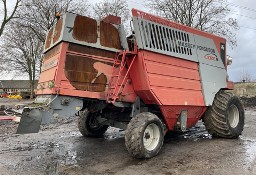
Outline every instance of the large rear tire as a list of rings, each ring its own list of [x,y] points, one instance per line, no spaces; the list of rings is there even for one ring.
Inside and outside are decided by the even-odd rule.
[[[125,133],[125,144],[128,151],[133,157],[138,158],[150,158],[155,156],[158,154],[162,147],[164,138],[163,125],[161,120],[155,115],[151,113],[147,112],[143,112],[133,117],[129,123]]]
[[[109,126],[107,125],[101,125],[97,120],[97,114],[95,113],[89,113],[88,111],[84,111],[79,115],[78,126],[79,130],[81,134],[85,137],[100,137],[105,133]]]
[[[244,111],[243,106],[238,97],[234,96],[231,92],[226,92],[228,91],[220,90],[215,96],[212,106],[208,108],[203,117],[204,125],[205,123],[206,128],[210,134],[215,137],[230,138],[237,138],[240,134],[241,136],[244,126]]]

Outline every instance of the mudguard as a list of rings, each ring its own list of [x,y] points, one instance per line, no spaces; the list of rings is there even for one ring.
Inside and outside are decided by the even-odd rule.
[[[58,119],[66,118],[74,116],[77,112],[81,110],[83,106],[83,101],[80,99],[75,97],[61,96],[45,96],[45,98],[41,96],[34,101],[36,102],[40,102],[45,101],[50,102],[44,105],[36,107],[25,107],[22,113],[20,123],[18,127],[17,134],[35,133],[39,132],[41,123],[45,125],[50,123],[55,120],[56,121],[58,121]]]

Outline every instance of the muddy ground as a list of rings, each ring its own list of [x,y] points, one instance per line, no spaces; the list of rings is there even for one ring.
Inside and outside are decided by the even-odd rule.
[[[218,139],[212,138],[205,130],[202,122],[188,132],[181,135],[170,135],[165,141],[165,143],[159,155],[148,160],[138,160],[131,157],[126,150],[124,142],[124,132],[114,128],[110,128],[103,138],[86,138],[82,137],[77,128],[76,119],[64,120],[57,124],[52,124],[42,130],[37,134],[18,135],[13,133],[18,125],[12,122],[0,122],[0,175],[12,175],[16,174],[27,175],[78,175],[82,174],[129,175],[155,174],[174,175],[178,174],[195,175],[203,174],[204,175],[247,175],[256,174],[256,107],[251,107],[246,109],[246,115],[245,126],[243,134],[240,138],[235,140],[227,139]]]

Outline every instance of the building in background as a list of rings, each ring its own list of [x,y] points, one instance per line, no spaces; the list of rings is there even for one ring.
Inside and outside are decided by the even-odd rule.
[[[17,94],[21,95],[24,98],[29,98],[30,96],[30,85],[29,80],[0,80],[0,94]],[[37,79],[34,88],[36,91],[37,83],[38,83]]]

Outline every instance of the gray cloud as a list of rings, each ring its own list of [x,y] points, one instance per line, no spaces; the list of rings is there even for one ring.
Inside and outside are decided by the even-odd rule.
[[[239,81],[240,78],[243,72],[248,72],[254,80],[255,78],[256,80],[256,73],[255,69],[256,65],[256,48],[255,43],[256,35],[256,8],[255,10],[250,7],[256,7],[256,1],[250,0],[246,0],[242,1],[238,0],[229,0],[230,4],[230,7],[232,7],[232,11],[233,13],[232,17],[235,17],[238,21],[238,23],[240,27],[240,29],[237,35],[237,42],[238,44],[236,48],[228,50],[228,54],[232,56],[233,58],[233,63],[229,68],[229,75],[231,80],[235,81]],[[234,15],[234,14],[238,14],[239,15]],[[253,18],[248,18],[251,17]]]

